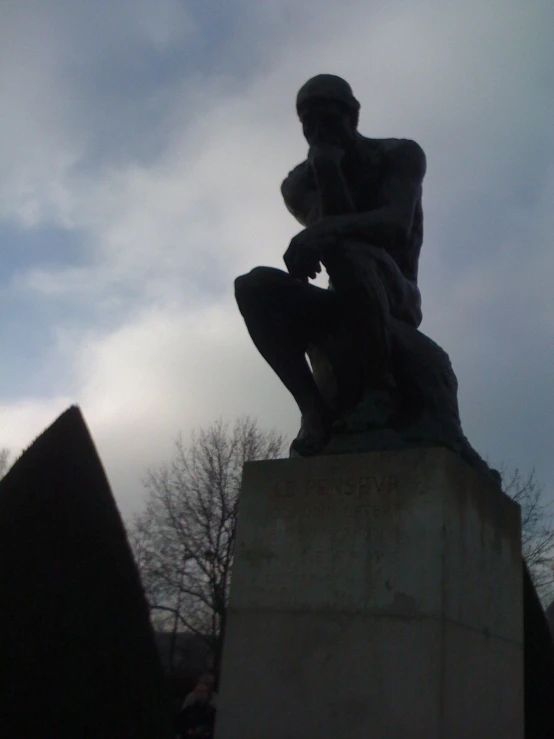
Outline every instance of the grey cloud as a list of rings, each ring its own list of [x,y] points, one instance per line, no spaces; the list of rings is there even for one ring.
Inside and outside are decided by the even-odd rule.
[[[412,136],[425,147],[430,165],[425,187],[426,236],[421,265],[426,331],[450,352],[460,381],[461,411],[470,440],[494,463],[504,460],[527,468],[536,463],[539,476],[548,483],[554,475],[548,440],[553,436],[551,366],[553,341],[552,255],[554,175],[551,75],[553,64],[549,35],[554,13],[550,3],[499,2],[440,5],[431,2],[371,4],[354,0],[316,11],[307,2],[295,3],[295,25],[288,30],[276,5],[254,21],[245,18],[245,32],[256,46],[253,70],[240,79],[218,73],[182,80],[169,76],[160,81],[162,112],[148,131],[147,140],[164,139],[146,158],[125,158],[80,168],[74,162],[87,156],[87,140],[75,126],[75,110],[59,95],[66,68],[50,67],[53,83],[45,109],[62,113],[27,120],[21,134],[31,139],[36,132],[46,151],[34,195],[38,223],[47,214],[87,230],[95,257],[92,268],[67,274],[29,273],[25,288],[53,300],[62,290],[68,303],[101,302],[109,314],[110,301],[124,300],[127,309],[99,327],[72,327],[70,316],[64,333],[64,357],[74,359],[74,399],[82,401],[122,503],[129,508],[137,504],[141,466],[163,459],[177,430],[244,411],[294,433],[296,414],[292,402],[250,345],[230,295],[232,276],[258,263],[280,264],[285,245],[298,228],[280,204],[278,182],[306,151],[294,116],[293,95],[305,78],[324,69],[348,77],[362,103],[362,130],[369,135]],[[274,13],[274,32],[262,49],[256,32]],[[27,404],[19,417],[15,398],[10,418],[23,418],[34,436]],[[4,189],[15,199],[18,180],[4,176]],[[87,106],[103,107],[91,88]],[[11,154],[15,168],[28,160]],[[96,116],[89,135],[99,135]],[[44,419],[40,400],[35,419]],[[70,162],[66,165],[47,169],[55,161]],[[120,29],[109,42],[115,50]]]

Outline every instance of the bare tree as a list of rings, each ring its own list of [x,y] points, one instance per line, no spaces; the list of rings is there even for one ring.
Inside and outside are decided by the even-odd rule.
[[[518,468],[509,471],[504,468],[501,472],[504,492],[521,505],[522,538],[522,552],[539,595],[543,601],[552,596],[554,585],[554,522],[551,503],[544,502],[544,487],[536,481],[535,470],[524,476]]]
[[[170,624],[174,635],[180,627],[206,640],[213,654],[214,670],[218,672],[225,627],[226,609],[234,551],[238,496],[241,484],[243,464],[247,461],[281,457],[285,448],[285,438],[273,431],[261,430],[254,420],[244,416],[232,428],[220,421],[193,434],[187,447],[179,436],[175,445],[175,454],[171,463],[148,473],[145,483],[147,492],[145,510],[135,518],[129,528],[130,538],[154,619],[167,628]],[[173,639],[171,663],[175,647]]]

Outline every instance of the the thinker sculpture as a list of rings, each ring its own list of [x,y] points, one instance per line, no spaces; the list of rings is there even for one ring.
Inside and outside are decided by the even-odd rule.
[[[319,75],[309,80],[298,93],[296,107],[309,148],[307,159],[290,172],[280,188],[287,207],[304,228],[291,242],[284,256],[287,272],[261,266],[235,280],[237,302],[256,347],[295,398],[302,415],[301,430],[291,446],[291,454],[300,456],[424,445],[444,445],[457,452],[473,466],[495,476],[469,444],[462,431],[457,404],[457,382],[446,352],[418,330],[422,318],[420,293],[417,284],[419,256],[423,238],[422,184],[426,167],[425,153],[416,142],[404,139],[369,139],[357,131],[360,106],[347,82],[333,75]],[[327,290],[309,283],[324,265],[331,281]]]

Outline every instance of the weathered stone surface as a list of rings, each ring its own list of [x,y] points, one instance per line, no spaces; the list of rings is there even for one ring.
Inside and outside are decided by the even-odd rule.
[[[79,409],[70,408],[34,442],[0,483],[0,735],[4,737],[70,736],[121,739],[162,739],[173,734],[147,605],[122,523],[106,477]]]
[[[500,484],[500,474],[495,470],[490,468],[470,444],[462,429],[458,405],[458,383],[447,353],[422,332],[393,319],[389,326],[392,358],[397,385],[396,393],[366,390],[363,400],[354,410],[335,421],[330,441],[322,450],[323,454],[348,453],[442,446],[460,455],[462,459],[475,469]],[[326,355],[331,358],[331,364],[338,366],[346,354],[346,341],[342,336],[340,341],[328,345]],[[312,359],[315,380],[326,397],[325,383],[329,381],[328,375],[319,371],[320,356]],[[396,418],[395,422],[391,427],[390,418]]]
[[[523,735],[522,575],[518,507],[494,485],[445,449],[428,449],[252,463],[246,466],[240,505],[237,546],[223,664],[216,739],[298,739],[311,736],[320,739],[380,739],[496,737],[520,739]]]

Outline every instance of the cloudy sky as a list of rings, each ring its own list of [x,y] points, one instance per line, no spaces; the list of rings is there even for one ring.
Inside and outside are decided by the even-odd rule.
[[[410,137],[421,143],[429,159],[424,194],[426,236],[420,266],[425,331],[449,352],[459,379],[462,420],[472,443],[492,463],[534,467],[548,490],[554,490],[554,402],[552,362],[554,353],[554,68],[552,0],[160,0],[3,0],[0,6],[0,314],[0,444],[18,452],[72,402],[82,406],[125,517],[141,507],[144,470],[169,458],[176,433],[246,412],[292,437],[299,424],[295,404],[252,347],[232,297],[232,278],[258,264],[280,266],[289,240],[299,229],[280,201],[279,184],[307,151],[294,113],[294,95],[301,84],[314,73],[331,72],[348,78],[362,104],[360,130],[367,135]]]

